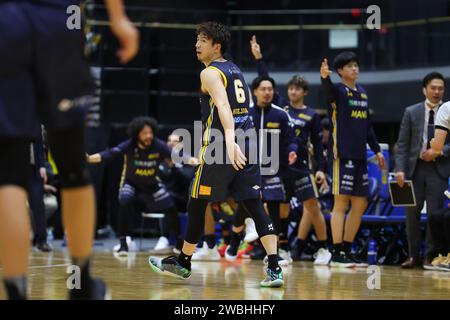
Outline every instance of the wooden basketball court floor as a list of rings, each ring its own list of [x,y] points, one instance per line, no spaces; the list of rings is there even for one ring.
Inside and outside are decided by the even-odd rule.
[[[241,260],[231,263],[224,260],[217,262],[193,262],[192,278],[184,281],[169,277],[163,277],[151,271],[147,263],[148,252],[133,253],[127,258],[119,260],[109,251],[95,251],[93,262],[94,274],[103,278],[111,288],[113,299],[124,300],[128,299],[143,300],[153,299],[160,300],[243,300],[247,299],[256,300],[308,299],[317,300],[347,299],[366,300],[391,299],[450,299],[450,272],[428,271],[419,269],[407,270],[392,266],[380,266],[380,289],[368,290],[367,281],[369,275],[366,269],[339,269],[328,267],[316,267],[310,262],[295,262],[284,269],[286,281],[285,288],[273,289],[259,287],[259,282],[264,276],[264,266],[262,261]],[[30,254],[29,298],[34,299],[66,299],[67,293],[66,282],[69,275],[66,271],[70,263],[65,251],[57,251],[49,254],[34,252]],[[0,299],[6,299],[2,285],[0,285]]]

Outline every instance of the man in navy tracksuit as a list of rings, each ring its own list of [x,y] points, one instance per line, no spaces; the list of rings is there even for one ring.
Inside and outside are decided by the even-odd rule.
[[[108,162],[117,157],[122,156],[124,157],[123,169],[119,192],[119,228],[120,246],[117,251],[117,255],[124,256],[128,255],[128,246],[126,241],[126,237],[129,233],[128,222],[134,212],[136,204],[143,204],[151,212],[164,212],[168,220],[171,233],[176,239],[176,248],[180,251],[183,241],[181,235],[180,223],[174,201],[164,185],[157,175],[159,170],[159,165],[164,161],[171,162],[171,158],[172,148],[163,141],[154,136],[157,130],[157,124],[155,119],[147,117],[139,117],[132,120],[129,125],[128,132],[130,139],[126,140],[115,147],[89,156],[88,162],[93,163]]]
[[[303,204],[303,213],[298,230],[297,240],[292,257],[298,261],[306,245],[306,239],[313,224],[318,240],[318,249],[314,263],[327,265],[331,257],[327,247],[327,237],[325,220],[320,210],[318,199],[319,195],[317,184],[327,188],[326,178],[324,173],[326,165],[325,158],[323,154],[322,129],[320,118],[314,109],[304,104],[304,99],[309,90],[308,82],[300,76],[295,75],[288,82],[288,101],[275,91],[273,102],[278,101],[288,113],[292,120],[295,138],[298,149],[297,153],[299,157],[295,163],[289,167],[289,174],[285,185],[289,199],[295,195]],[[268,76],[268,70],[263,58],[260,47],[254,35],[250,41],[252,53],[256,61],[259,76]],[[289,211],[289,203],[281,205],[280,219],[283,233],[287,235]],[[280,238],[280,248],[289,252],[288,241]],[[313,149],[312,159],[308,149],[311,142]],[[313,157],[315,164],[315,168],[310,164]]]
[[[359,73],[358,58],[353,52],[342,52],[334,59],[334,67],[343,82],[334,85],[330,79],[327,59],[324,59],[320,70],[322,85],[329,108],[329,112],[332,126],[331,130],[332,134],[329,141],[329,148],[330,160],[333,160],[332,169],[333,180],[332,189],[334,197],[334,204],[331,221],[333,241],[333,255],[331,261],[332,266],[352,267],[356,265],[362,267],[368,265],[358,260],[350,254],[352,243],[358,231],[362,215],[367,207],[368,181],[366,143],[370,146],[376,155],[380,167],[384,170],[385,162],[370,122],[368,98],[363,87],[355,83]],[[351,209],[344,224],[346,212],[351,202]]]
[[[270,216],[280,240],[286,239],[287,235],[283,233],[283,229],[280,224],[280,204],[290,200],[286,195],[285,187],[283,181],[286,177],[288,164],[292,164],[297,158],[297,145],[293,133],[291,119],[286,111],[272,103],[275,89],[275,83],[273,79],[267,76],[263,76],[255,78],[252,84],[253,93],[256,98],[256,104],[248,110],[253,121],[258,137],[258,158],[261,169],[261,186],[263,203],[265,201]],[[280,248],[279,251],[279,260],[280,265],[287,264],[293,261],[288,252]],[[241,211],[238,209],[236,220],[242,224],[243,220],[239,218]],[[231,247],[227,251],[237,249]],[[235,226],[238,227],[237,222],[235,221]]]

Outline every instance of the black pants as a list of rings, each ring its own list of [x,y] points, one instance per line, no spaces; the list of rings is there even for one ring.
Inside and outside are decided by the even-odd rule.
[[[436,212],[433,214],[428,216],[430,228],[431,233],[435,247],[436,255],[438,254],[447,255],[450,251],[450,208],[446,208]]]
[[[427,210],[427,219],[430,220],[430,217],[443,209],[444,199],[443,193],[448,187],[448,181],[439,175],[436,168],[436,164],[432,162],[430,163],[418,160],[416,168],[412,178],[414,185],[414,189],[416,200],[416,207],[406,207],[406,227],[408,239],[409,256],[418,259],[421,257],[420,250],[422,238],[421,233],[421,211],[426,200]],[[427,221],[425,240],[425,258],[432,259],[436,254],[436,250],[434,241],[431,235],[430,225]]]

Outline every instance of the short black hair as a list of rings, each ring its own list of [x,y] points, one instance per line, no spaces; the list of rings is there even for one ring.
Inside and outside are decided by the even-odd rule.
[[[252,83],[252,90],[256,90],[260,85],[262,81],[267,81],[271,82],[272,85],[275,90],[276,85],[274,79],[268,76],[259,76],[253,80]]]
[[[302,77],[298,75],[295,75],[289,80],[287,85],[288,87],[293,86],[302,88],[305,91],[309,91],[309,84],[307,80]]]
[[[157,120],[151,117],[141,116],[142,117],[138,117],[134,118],[129,124],[128,127],[128,131],[127,131],[130,138],[135,142],[137,142],[139,134],[145,126],[149,126],[152,130],[155,136],[158,129],[158,124]]]
[[[196,31],[197,35],[201,34],[205,34],[207,38],[212,40],[213,45],[217,43],[221,44],[221,51],[222,55],[225,54],[231,43],[231,34],[228,28],[224,25],[220,23],[213,21],[208,21],[198,25]]]
[[[349,51],[345,51],[340,53],[334,58],[333,65],[333,67],[336,71],[336,73],[338,69],[342,68],[346,65],[351,62],[355,62],[359,64],[359,61],[357,55],[353,52]]]
[[[431,81],[435,79],[439,79],[443,81],[444,83],[444,87],[446,82],[444,77],[441,73],[437,72],[430,72],[432,73],[428,73],[423,79],[423,83],[422,84],[423,88],[426,88],[427,86]]]

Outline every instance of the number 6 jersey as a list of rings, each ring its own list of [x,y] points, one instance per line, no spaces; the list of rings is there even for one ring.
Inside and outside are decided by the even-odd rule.
[[[242,73],[236,65],[230,61],[218,62],[219,61],[214,61],[206,67],[216,70],[220,73],[226,90],[228,99],[234,119],[235,130],[240,129],[245,131],[254,127],[249,115],[250,98],[249,94],[249,90]],[[217,108],[214,104],[213,100],[209,94],[201,93],[200,101],[201,107],[202,121],[204,133],[203,138],[203,144],[207,145],[212,142],[211,139],[211,129],[218,129],[222,134],[222,142],[224,138],[224,130],[219,117]],[[214,137],[213,141],[219,142],[220,137]],[[235,133],[239,137],[239,131]]]

